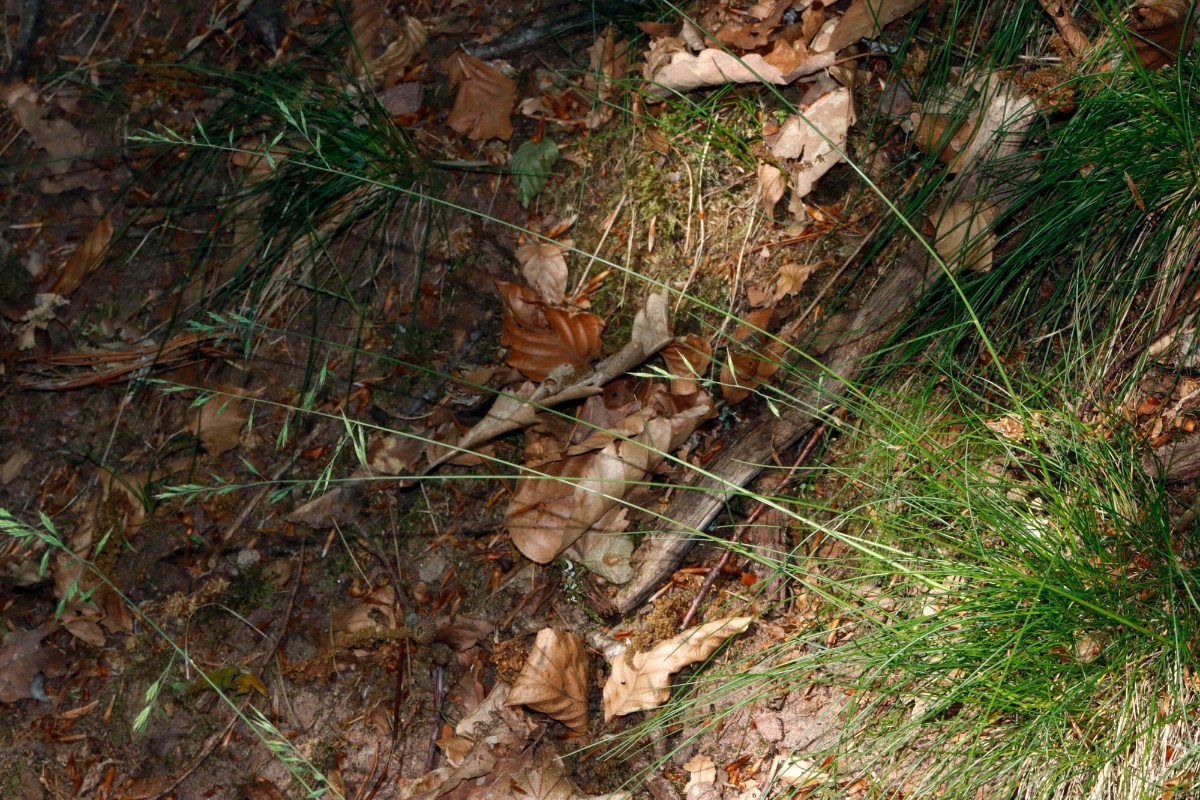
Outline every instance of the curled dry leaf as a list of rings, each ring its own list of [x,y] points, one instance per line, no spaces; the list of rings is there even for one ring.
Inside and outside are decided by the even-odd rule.
[[[538,729],[524,712],[504,705],[510,689],[507,683],[499,682],[479,707],[456,726],[452,737],[443,737],[438,743],[446,753],[448,764],[417,779],[399,779],[396,797],[400,800],[434,800],[452,791],[465,781],[474,781],[472,797],[492,796],[509,798],[512,794],[490,794],[508,786],[521,766],[529,762],[529,745]]]
[[[34,307],[24,313],[21,319],[22,325],[17,334],[17,350],[32,350],[36,344],[36,334],[38,330],[46,330],[55,318],[58,308],[68,305],[69,301],[57,294],[50,292],[36,294]]]
[[[100,265],[108,249],[114,232],[111,214],[107,214],[98,221],[63,267],[51,289],[51,293],[66,297],[75,291],[81,284],[84,278]]]
[[[974,116],[964,122],[960,116],[948,113],[927,112],[921,106],[915,106],[910,113],[910,119],[913,125],[913,140],[918,148],[927,153],[936,153],[939,160],[948,165],[951,173],[958,172],[960,157],[964,148],[968,145],[974,136],[976,125]]]
[[[708,340],[695,334],[689,334],[675,340],[661,351],[668,373],[673,376],[671,380],[671,393],[678,395],[688,395],[696,393],[700,388],[699,382],[707,372],[712,359],[712,349]]]
[[[617,106],[611,102],[618,92],[618,82],[622,80],[629,68],[628,47],[628,40],[617,40],[615,27],[610,24],[601,35],[597,37],[593,46],[589,48],[590,66],[582,81],[584,88],[595,95],[600,102],[596,106],[587,116],[587,126],[593,130],[612,117]]]
[[[844,87],[838,86],[820,97],[802,110],[804,114],[790,116],[778,131],[765,136],[765,140],[772,154],[783,160],[796,162],[789,180],[794,198],[802,198],[810,194],[818,179],[843,159],[840,153],[845,152],[849,129],[856,120],[851,92]]]
[[[721,49],[710,48],[693,55],[681,49],[666,53],[656,62],[648,62],[646,76],[652,83],[647,89],[649,94],[659,97],[666,97],[675,91],[683,93],[697,88],[735,83],[769,83],[784,86],[788,81],[783,73],[758,54],[750,53],[739,57]]]
[[[516,87],[514,82],[494,67],[479,59],[462,52],[456,52],[442,63],[452,85],[458,90],[447,123],[457,132],[476,140],[496,138],[506,141],[511,139],[513,131],[510,118],[515,107]]]
[[[747,314],[744,321],[740,323],[735,335],[738,344],[731,345],[720,376],[723,396],[728,403],[736,404],[745,400],[758,385],[769,379],[781,366],[786,345],[777,339],[768,337],[764,331],[768,330],[773,316],[773,308],[756,309]]]
[[[787,182],[786,177],[782,171],[772,164],[763,162],[758,165],[757,170],[760,198],[767,218],[773,217],[776,206],[782,198],[786,190]]]
[[[593,314],[554,307],[544,303],[533,289],[519,284],[498,281],[497,286],[505,304],[501,344],[510,348],[508,363],[533,380],[542,381],[562,367],[567,366],[577,375],[603,350],[600,335],[604,327],[603,319]]]
[[[945,208],[937,224],[935,247],[938,253],[952,271],[956,272],[961,269],[984,272],[991,269],[994,249],[997,239],[993,229],[998,213],[994,205],[972,201],[957,201]]]
[[[1180,53],[1190,48],[1194,33],[1195,13],[1192,9],[1193,3],[1189,0],[1140,0],[1131,13],[1131,18],[1127,27],[1134,52],[1147,70],[1157,70],[1175,63]]]
[[[803,287],[810,275],[818,268],[819,264],[808,264],[788,263],[781,266],[775,275],[776,281],[775,288],[772,297],[773,302],[778,302],[789,295],[799,292]]]
[[[860,39],[872,39],[877,37],[888,24],[912,12],[924,0],[855,0],[836,23],[827,39],[820,43],[819,49],[835,52]],[[814,50],[819,48],[814,40]]]
[[[586,438],[556,442],[555,415],[542,415],[543,433],[532,429],[527,437],[526,465],[531,463],[530,453],[535,454],[536,472],[522,478],[509,506],[506,525],[515,544],[527,558],[545,564],[568,548],[622,502],[628,492],[660,465],[667,455],[682,444],[700,424],[716,415],[710,396],[705,391],[686,396],[671,395],[661,383],[648,383],[633,397],[627,398],[610,385],[603,396],[591,396],[580,414],[581,425],[569,427]]]
[[[695,627],[657,645],[649,651],[635,654],[631,657],[621,656],[612,664],[612,671],[603,689],[605,722],[615,717],[659,706],[670,697],[670,675],[689,665],[707,658],[728,639],[745,631],[753,621],[753,617],[735,617],[718,620]]]
[[[405,69],[425,47],[429,34],[425,26],[413,17],[406,17],[399,21],[393,20],[381,0],[351,0],[349,12],[351,33],[353,46],[348,56],[348,69],[358,77],[366,76],[373,83],[390,87],[399,82]]]
[[[508,706],[522,705],[545,714],[578,732],[586,732],[588,726],[587,713],[587,656],[583,640],[574,633],[546,627],[538,633],[533,647],[506,700]]]

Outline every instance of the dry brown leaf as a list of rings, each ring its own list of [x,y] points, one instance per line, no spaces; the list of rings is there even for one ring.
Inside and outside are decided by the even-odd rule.
[[[501,343],[510,349],[507,363],[535,381],[542,381],[565,366],[574,374],[580,374],[603,350],[600,335],[604,327],[603,319],[593,314],[548,306],[531,288],[514,283],[498,281],[497,286],[505,304]]]
[[[664,97],[674,92],[684,93],[697,88],[735,83],[769,83],[784,86],[788,81],[784,73],[757,54],[751,53],[738,57],[722,49],[710,48],[693,55],[683,50],[673,50],[666,54],[656,63],[648,61],[646,75],[651,84],[647,89],[649,94],[659,97]]]
[[[994,205],[972,201],[957,201],[946,207],[937,223],[935,246],[938,253],[952,271],[963,269],[985,272],[991,269],[994,249],[997,239],[993,229],[998,213]]]
[[[33,458],[33,453],[22,448],[18,448],[8,457],[0,468],[0,485],[6,485],[16,479],[21,473],[26,464]]]
[[[539,633],[524,666],[513,685],[506,701],[509,706],[522,705],[545,714],[580,733],[587,731],[587,653],[582,639],[574,633],[545,627]]]
[[[81,284],[84,278],[99,266],[107,251],[113,235],[113,226],[111,214],[107,214],[98,221],[63,267],[51,289],[51,293],[66,297],[75,291]]]
[[[605,721],[610,721],[614,717],[657,707],[666,701],[670,694],[670,677],[682,668],[707,658],[729,638],[745,631],[753,621],[753,617],[732,617],[711,622],[690,629],[655,646],[650,651],[617,658],[603,690]]]
[[[763,56],[766,62],[779,70],[782,74],[787,75],[807,62],[811,55],[801,42],[793,43],[781,38],[774,42],[771,49]]]
[[[959,115],[927,112],[922,107],[915,107],[910,116],[914,129],[912,142],[925,153],[936,152],[939,160],[948,165],[951,173],[958,172],[960,156],[975,134],[976,126],[974,116],[963,123]]]
[[[627,507],[613,508],[568,550],[589,572],[602,578],[612,584],[622,585],[632,579],[634,573],[631,563],[634,546],[632,538],[624,533],[629,524]]]
[[[773,218],[776,207],[786,191],[787,183],[786,177],[782,171],[772,164],[761,162],[757,168],[757,175],[759,183],[759,195],[767,218]]]
[[[116,473],[106,468],[100,468],[99,476],[103,491],[101,501],[106,520],[111,524],[117,524],[123,536],[128,540],[136,534],[145,519],[152,494],[148,488],[149,473]],[[163,478],[163,472],[154,472],[154,479]]]
[[[372,50],[387,17],[387,13],[381,0],[351,0],[349,7],[349,21],[353,48],[348,58],[348,67],[356,74],[361,74],[363,63],[371,58]]]
[[[623,501],[626,494],[662,463],[666,454],[675,450],[702,422],[716,415],[711,399],[705,391],[686,396],[671,395],[661,383],[649,383],[642,386],[630,405],[611,384],[602,396],[590,398],[580,415],[581,424],[572,428],[585,438],[578,441],[562,441],[552,422],[544,434],[533,428],[527,434],[527,449],[538,454],[536,462],[527,455],[526,466],[537,471],[522,478],[510,502],[506,525],[514,543],[528,559],[545,564],[568,548]],[[610,408],[629,408],[627,415],[615,421],[600,416],[601,408],[607,399]],[[550,450],[557,437],[558,456]],[[541,419],[548,420],[556,415],[542,415]]]
[[[395,593],[393,587],[384,585],[376,588],[359,598],[353,599],[332,611],[330,622],[330,630],[335,644],[340,645],[344,644],[352,638],[354,634],[365,632],[379,632],[397,628],[398,622],[395,607]]]
[[[802,110],[804,115],[791,115],[778,131],[764,137],[771,153],[781,160],[798,162],[792,170],[789,181],[794,198],[803,198],[810,193],[817,180],[843,159],[839,152],[844,152],[849,130],[856,120],[851,92],[846,88],[838,86],[820,97]]]
[[[816,762],[792,754],[776,756],[771,772],[771,778],[802,790],[811,790],[827,781],[829,777]]]
[[[704,755],[696,755],[683,765],[683,769],[689,773],[688,781],[684,789],[685,800],[721,800],[722,795],[720,789],[716,786],[717,774],[717,768],[712,759]]]
[[[618,91],[618,82],[623,79],[629,68],[628,40],[616,40],[616,29],[610,24],[588,49],[591,67],[582,80],[583,87],[590,92],[594,92],[599,101],[589,113],[586,121],[589,129],[595,129],[614,116],[616,107],[611,101]]]
[[[801,20],[801,40],[806,47],[811,45],[814,39],[826,21],[825,3],[812,3],[804,10]]]
[[[550,746],[542,746],[539,750],[539,754],[531,757],[528,764],[515,772],[511,787],[505,797],[510,797],[514,800],[569,800],[631,800],[632,796],[629,792],[620,792],[597,796],[584,796],[566,775],[561,761]]]
[[[516,252],[516,257],[521,267],[522,274],[529,285],[534,288],[545,302],[553,305],[560,304],[564,301],[568,277],[568,268],[566,262],[567,248],[561,244],[539,240],[520,246]]]
[[[400,22],[391,41],[380,56],[371,60],[369,64],[369,70],[374,79],[389,89],[399,84],[403,78],[405,71],[409,66],[424,49],[428,41],[428,30],[420,20],[411,16],[405,16]]]
[[[372,83],[390,87],[398,83],[405,69],[424,48],[428,39],[428,32],[425,26],[413,17],[406,17],[398,22],[392,19],[383,3],[378,0],[352,0],[350,7],[350,23],[353,46],[347,60],[347,66],[355,76],[367,76]]]
[[[94,170],[80,170],[75,162],[88,151],[88,144],[83,134],[66,119],[48,119],[49,108],[39,105],[37,92],[27,84],[13,84],[1,89],[4,101],[21,127],[32,137],[36,146],[45,151],[48,157],[46,166],[51,175],[39,182],[39,188],[46,194],[56,194],[80,188],[96,189],[99,185]]]
[[[855,0],[852,4],[837,22],[827,40],[820,43],[819,47],[814,43],[813,49],[835,52],[860,39],[874,39],[889,24],[914,10],[924,0]]]
[[[789,295],[799,292],[803,287],[810,275],[818,268],[819,264],[806,264],[788,263],[781,266],[776,275],[776,284],[772,299],[776,303]]]
[[[732,345],[723,364],[720,379],[723,397],[730,405],[739,403],[746,399],[757,386],[770,379],[782,364],[782,357],[787,345],[761,331],[769,331],[774,311],[771,307],[750,311],[739,325],[735,335],[736,344]]]
[[[712,347],[708,340],[695,334],[690,334],[678,338],[660,352],[665,363],[667,372],[674,377],[671,380],[671,390],[674,395],[692,395],[700,389],[699,382],[707,372],[712,359]]]
[[[455,131],[474,140],[498,139],[509,141],[512,136],[511,116],[516,103],[516,84],[494,67],[479,59],[458,51],[442,62],[452,87],[457,87],[457,94],[447,122]]]
[[[195,411],[188,429],[198,436],[204,449],[209,455],[216,457],[236,448],[240,442],[241,431],[248,419],[248,415],[242,409],[243,402],[240,398],[215,396],[210,398]]]
[[[65,674],[67,662],[64,654],[55,648],[42,645],[43,640],[60,627],[58,622],[52,620],[34,629],[26,631],[12,631],[6,634],[0,642],[0,703],[13,703],[31,697],[34,678],[40,673],[49,678],[55,678]]]
[[[455,738],[443,740],[443,748],[460,760],[415,779],[399,779],[397,797],[401,800],[433,800],[453,790],[465,781],[476,781],[471,796],[508,786],[521,768],[531,762],[527,747],[538,729],[522,711],[505,706],[509,685],[500,681],[475,712],[461,720],[455,729]],[[493,795],[497,797],[511,797],[511,793]]]
[[[57,309],[63,306],[69,305],[69,301],[54,293],[47,292],[36,294],[34,307],[25,312],[21,319],[22,325],[17,333],[17,342],[16,346],[18,350],[29,350],[35,347],[37,330],[46,330],[56,317]]]
[[[1139,0],[1138,4],[1132,11],[1128,29],[1132,47],[1144,67],[1149,70],[1157,70],[1175,63],[1179,55],[1190,47],[1194,34],[1194,13],[1191,0]]]
[[[398,476],[410,473],[426,449],[425,437],[380,434],[370,438],[367,447],[367,464],[376,474]]]
[[[983,420],[985,426],[1007,439],[1014,441],[1024,441],[1028,438],[1024,423],[1019,416],[1011,413],[992,419]]]

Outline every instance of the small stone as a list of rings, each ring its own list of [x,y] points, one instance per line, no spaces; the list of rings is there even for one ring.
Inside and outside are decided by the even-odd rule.
[[[778,743],[784,738],[784,731],[781,717],[776,713],[761,711],[754,714],[752,718],[758,732],[765,740],[773,744]]]

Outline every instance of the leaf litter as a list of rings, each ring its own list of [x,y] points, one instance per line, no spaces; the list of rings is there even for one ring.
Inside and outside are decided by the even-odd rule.
[[[309,593],[320,566],[294,559],[281,584],[329,613],[306,617],[307,635],[289,634],[293,608],[252,598],[233,615],[256,633],[282,627],[280,675],[264,673],[246,694],[273,692],[285,674],[337,691],[351,682],[372,704],[356,722],[386,736],[436,744],[405,762],[400,797],[589,797],[568,777],[556,736],[591,734],[597,684],[586,652],[620,649],[561,627],[540,627],[513,688],[498,680],[488,694],[478,674],[502,620],[460,612],[478,601],[466,575],[488,587],[484,608],[538,609],[559,591],[555,570],[529,567],[567,557],[603,576],[590,589],[623,582],[637,571],[627,528],[641,523],[648,485],[672,481],[673,458],[701,464],[716,440],[703,426],[718,415],[709,387],[718,382],[730,407],[770,380],[786,354],[771,338],[823,261],[773,261],[745,287],[729,276],[731,304],[757,291],[727,347],[715,336],[673,333],[668,291],[648,294],[625,341],[614,341],[612,319],[587,309],[603,279],[574,297],[567,294],[569,240],[521,242],[491,285],[501,348],[485,356],[466,346],[431,367],[459,378],[462,391],[414,405],[407,437],[376,431],[364,444],[356,478],[411,478],[516,450],[517,472],[499,494],[466,489],[457,499],[440,496],[437,514],[451,521],[431,544],[408,542],[390,559],[377,525],[398,509],[387,493],[404,482],[379,480],[384,491],[326,495],[286,515],[259,504],[250,536],[213,546],[246,512],[215,496],[186,505],[169,503],[169,518],[139,504],[153,495],[154,472],[102,472],[103,496],[120,514],[81,520],[68,541],[84,556],[110,558],[98,544],[114,534],[145,563],[164,565],[154,579],[175,582],[197,599],[214,597],[197,585],[215,570],[239,580],[273,563],[261,550],[289,551],[306,527],[320,532],[320,563],[341,546],[376,566],[346,565],[335,601]],[[770,218],[788,195],[790,222],[819,226],[839,212],[814,196],[847,149],[861,87],[838,70],[843,48],[914,12],[915,1],[855,0],[838,4],[801,3],[796,21],[783,22],[791,4],[765,2],[700,27],[689,22],[648,24],[653,40],[643,53],[642,74],[654,95],[765,79],[781,86],[808,84],[800,114],[762,122],[763,145],[754,155],[757,199]],[[382,5],[355,0],[348,13],[353,46],[343,61],[367,89],[386,91],[442,75],[453,91],[453,107],[436,121],[454,158],[469,150],[506,169],[517,207],[555,203],[555,169],[588,163],[588,142],[566,143],[566,132],[595,129],[609,120],[636,46],[608,27],[592,40],[583,87],[603,102],[585,112],[572,87],[537,92],[539,130],[510,150],[519,89],[509,67],[458,52],[430,64],[425,51],[453,24],[445,19],[391,16]],[[250,398],[309,404],[324,415],[354,419],[368,408],[371,382],[348,382],[345,396],[297,393],[309,376],[260,366],[264,387],[193,409],[169,408],[162,429],[190,435],[197,474],[259,478],[256,465],[268,457],[259,426],[290,442],[296,435],[287,412],[265,413],[248,427]],[[118,595],[88,582],[78,563],[59,558],[52,563],[55,600],[77,585],[92,599],[67,608],[61,623],[8,632],[0,646],[6,701],[64,698],[61,688],[36,683],[64,675],[58,645],[83,658],[62,629],[95,648],[110,648],[135,625]],[[720,618],[611,659],[602,701],[605,721],[658,707],[669,698],[675,674],[709,658],[756,617]],[[915,111],[916,141],[959,172],[996,146],[996,134],[1028,100],[1005,79],[962,79],[959,95]],[[73,294],[91,292],[109,267],[121,213],[105,212],[58,273],[62,296],[27,306],[29,348],[46,339]],[[933,246],[957,268],[986,270],[996,243],[989,197],[946,205],[933,223]],[[87,155],[88,135],[50,111],[31,85],[6,93],[5,100],[34,146],[65,167]],[[1155,50],[1137,51],[1144,62],[1186,48],[1192,32],[1181,27],[1170,3],[1141,3],[1129,26]],[[35,444],[6,452],[5,485],[43,485],[41,501],[58,513],[84,482],[68,469],[54,475],[20,456]],[[768,776],[807,792],[828,777],[821,764],[778,754]],[[413,302],[393,308],[387,324],[431,324],[427,306],[443,302],[439,279],[417,284]],[[227,233],[236,251],[249,248],[271,219],[260,203],[245,203]],[[476,504],[496,510],[483,535],[458,536],[460,511]],[[718,790],[715,763],[692,759],[687,796]],[[241,664],[234,637],[196,644],[209,664]],[[333,461],[325,442],[298,450],[293,462],[318,475]],[[362,317],[352,324],[364,353],[382,344],[387,326]],[[46,194],[66,194],[70,170],[51,164],[38,187]],[[250,187],[263,179],[266,156],[231,157]],[[1096,658],[1100,634],[1079,631],[1076,659]],[[407,714],[405,697],[440,697],[429,715]],[[345,367],[338,353],[313,359],[323,377]],[[302,698],[310,722],[333,713],[313,703],[321,688]],[[232,253],[217,271],[222,287],[238,278]],[[271,340],[272,357],[288,362],[294,342]],[[218,386],[209,373],[183,371],[179,380]],[[430,113],[419,104],[387,109],[394,117]],[[277,322],[293,310],[283,299],[265,316]],[[175,544],[160,547],[157,527],[173,526]],[[430,637],[418,622],[444,611]],[[190,624],[198,606],[174,622],[177,633]],[[194,720],[191,709],[172,706],[167,713]],[[517,430],[524,435],[518,446],[498,439]],[[205,35],[192,40],[207,49],[221,38]],[[695,590],[695,576],[683,573],[674,580]],[[443,726],[460,700],[461,722]],[[454,330],[459,342],[470,341],[469,325]],[[131,590],[145,572],[121,576]],[[360,757],[349,769],[371,774]],[[399,365],[389,379],[410,378]]]

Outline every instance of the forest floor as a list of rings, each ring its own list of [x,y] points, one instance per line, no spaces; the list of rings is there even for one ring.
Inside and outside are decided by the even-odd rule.
[[[854,636],[815,586],[842,581],[847,545],[748,497],[723,506],[718,524],[764,558],[702,545],[683,554],[627,609],[620,590],[648,568],[623,530],[661,539],[674,486],[780,414],[768,390],[791,342],[817,357],[837,343],[834,331],[869,312],[887,265],[903,261],[903,244],[876,235],[890,215],[854,170],[816,139],[788,156],[789,117],[764,86],[698,82],[705,99],[689,106],[630,92],[680,30],[673,19],[617,29],[599,23],[507,53],[503,69],[461,55],[523,25],[531,10],[451,0],[400,7],[354,1],[343,18],[326,3],[265,0],[200,9],[145,0],[46,5],[26,70],[4,84],[2,208],[0,503],[9,537],[0,544],[0,796],[16,798],[272,798],[324,793],[349,798],[570,798],[624,792],[661,799],[758,797],[773,786],[866,798],[904,781],[802,756],[835,747],[856,694],[855,674],[805,674],[733,688],[700,713],[638,732],[674,680],[760,652],[788,649],[801,632],[833,648]],[[913,36],[910,1],[883,3],[890,25],[873,31],[858,2],[764,4],[706,23],[742,54],[783,41],[758,68],[812,70],[779,85],[888,196],[910,185],[914,137],[929,150],[936,134],[901,126],[914,110],[887,55]],[[769,481],[824,498],[846,491],[845,446],[816,425],[754,455]],[[1130,414],[1159,437],[1187,427],[1190,392],[1176,384]],[[544,406],[539,414],[499,413],[498,393]],[[5,19],[11,56],[24,21],[10,0]],[[991,262],[993,241],[942,257]],[[802,482],[786,469],[800,449],[812,470]],[[578,491],[588,482],[620,481],[621,491]],[[972,146],[953,139],[942,165]],[[771,558],[807,574],[798,585]],[[920,233],[945,243],[935,218]],[[543,5],[541,20],[573,13]],[[1025,90],[1052,79],[1026,74]]]

